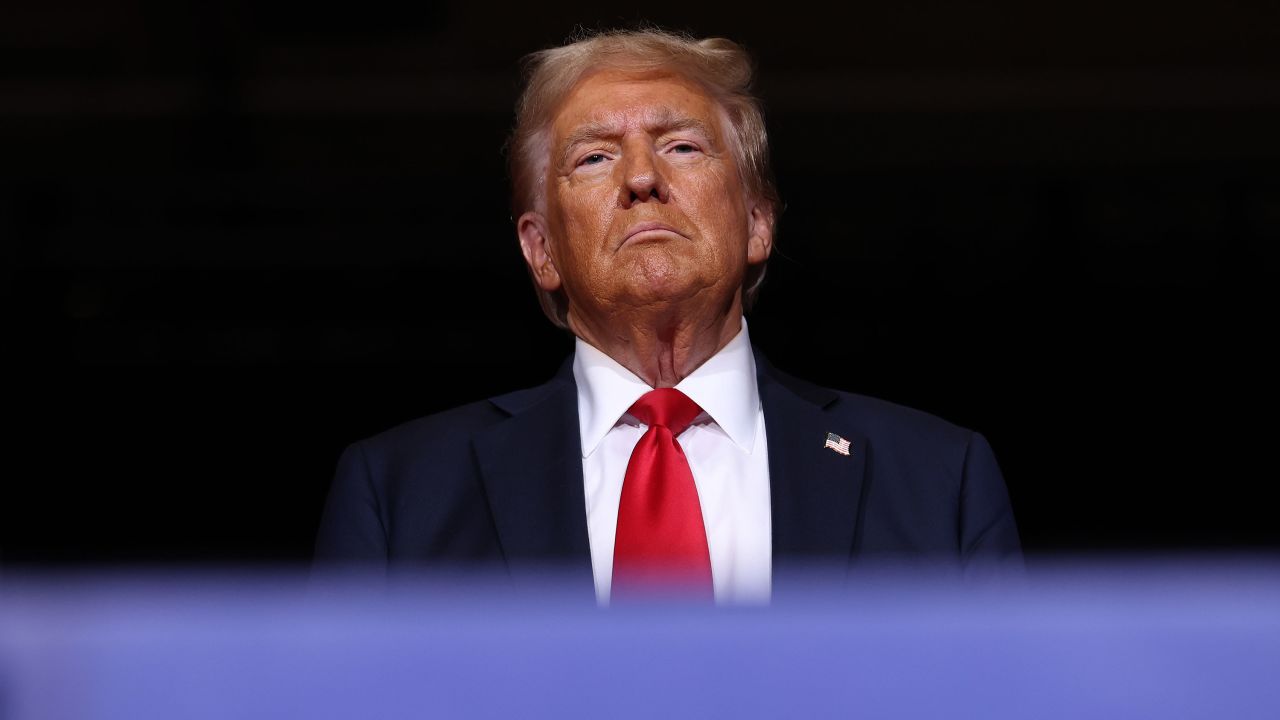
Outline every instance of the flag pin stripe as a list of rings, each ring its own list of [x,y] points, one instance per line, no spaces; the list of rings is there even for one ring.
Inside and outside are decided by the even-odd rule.
[[[850,455],[850,441],[840,436],[833,433],[828,433],[825,440],[824,447],[846,456]]]

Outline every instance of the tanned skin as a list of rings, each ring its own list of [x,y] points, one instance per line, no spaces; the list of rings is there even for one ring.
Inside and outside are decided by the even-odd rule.
[[[749,266],[766,262],[772,247],[774,215],[771,207],[745,191],[732,149],[729,123],[723,109],[698,84],[671,73],[638,74],[605,69],[585,77],[560,107],[552,123],[541,207],[518,218],[517,227],[524,255],[540,287],[547,292],[563,291],[568,300],[568,327],[578,337],[597,348],[655,388],[674,386],[727,344],[741,329],[743,281]]]

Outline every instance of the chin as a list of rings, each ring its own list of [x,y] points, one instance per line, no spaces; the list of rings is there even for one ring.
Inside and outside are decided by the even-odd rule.
[[[635,305],[666,305],[685,301],[697,297],[710,287],[696,278],[674,276],[657,278],[648,278],[646,282],[634,282],[629,285],[627,294]]]
[[[700,257],[675,257],[667,253],[649,253],[626,266],[622,271],[625,275],[619,284],[624,289],[624,294],[637,305],[673,303],[688,299],[711,290],[717,285],[724,284],[725,278],[708,271],[707,263]]]

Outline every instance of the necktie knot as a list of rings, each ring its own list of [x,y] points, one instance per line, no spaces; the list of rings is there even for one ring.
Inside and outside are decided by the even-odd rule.
[[[673,388],[660,388],[648,392],[635,402],[627,412],[648,425],[666,427],[674,437],[684,432],[702,410],[696,403],[682,392]]]

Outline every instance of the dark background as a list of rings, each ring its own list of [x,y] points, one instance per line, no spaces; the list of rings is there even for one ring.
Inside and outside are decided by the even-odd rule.
[[[503,155],[521,54],[562,41],[576,26],[633,25],[639,20],[743,41],[756,55],[786,214],[751,334],[776,365],[818,382],[915,406],[985,433],[1001,458],[1028,552],[1280,549],[1268,486],[1274,483],[1274,295],[1280,228],[1280,4],[1235,2],[865,3],[836,9],[793,3],[768,8],[527,4],[522,10],[480,3],[196,3],[48,0],[0,9],[0,244],[5,372],[0,547],[6,565],[142,562],[272,562],[305,560],[337,454],[348,443],[419,415],[545,380],[572,344],[540,317],[508,217]]]

